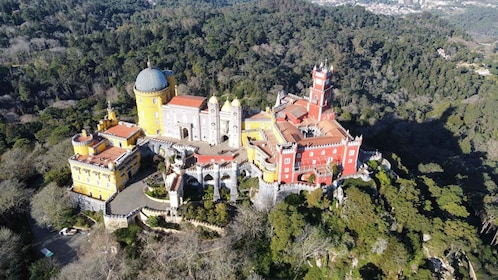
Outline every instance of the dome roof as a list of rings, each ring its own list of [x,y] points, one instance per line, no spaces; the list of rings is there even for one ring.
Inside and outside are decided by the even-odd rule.
[[[227,99],[222,107],[221,111],[226,112],[230,112],[230,103]]]
[[[232,101],[231,105],[234,107],[240,107],[241,105],[240,101],[238,101],[240,100],[236,98]]]
[[[212,104],[218,104],[218,101],[217,97],[213,95],[214,96],[211,96],[208,102]]]
[[[164,74],[162,71],[155,67],[148,67],[140,72],[136,78],[135,87],[138,91],[147,92],[152,92],[159,91],[164,89],[169,85]]]

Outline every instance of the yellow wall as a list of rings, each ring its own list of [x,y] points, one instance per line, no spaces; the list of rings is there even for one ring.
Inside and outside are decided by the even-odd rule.
[[[85,145],[86,146],[77,146],[73,144],[74,155],[75,154],[84,155],[88,155],[89,153],[89,147]]]
[[[242,131],[241,135],[242,139],[241,138],[243,147],[244,146],[247,146],[248,142],[247,136],[248,137],[256,139],[256,141],[262,140],[264,139],[261,130],[257,129],[254,130],[246,130]]]
[[[271,127],[271,130],[278,142],[278,144],[282,144],[287,142],[280,131],[275,123],[273,123]]]
[[[169,92],[169,88],[157,92],[146,93],[135,90],[138,117],[139,121],[138,125],[144,130],[146,135],[157,135],[158,130],[162,134],[161,127],[162,120],[161,109],[161,105],[165,102],[169,101],[167,96]]]
[[[270,128],[273,122],[272,121],[269,117],[268,119],[262,119],[246,120],[242,122],[242,129],[245,130],[261,129],[266,130]]]
[[[277,173],[273,171],[271,171],[263,170],[263,180],[266,182],[273,182],[277,180]]]
[[[130,178],[128,177],[127,164],[123,164],[119,166],[119,169],[110,170],[106,168],[96,166],[71,160],[70,163],[73,180],[73,190],[78,193],[93,197],[99,199],[106,200],[117,191],[123,188],[123,186]],[[137,151],[136,153],[132,154],[126,162],[129,163],[132,176],[137,173],[140,165],[140,153]]]

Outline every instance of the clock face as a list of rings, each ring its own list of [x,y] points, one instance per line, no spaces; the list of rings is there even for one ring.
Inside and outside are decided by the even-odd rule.
[[[234,116],[236,117],[237,116],[237,112],[234,112],[233,115]]]
[[[214,126],[217,124],[214,122],[212,122],[211,125]]]
[[[211,109],[211,113],[214,113],[216,111],[213,109]]]

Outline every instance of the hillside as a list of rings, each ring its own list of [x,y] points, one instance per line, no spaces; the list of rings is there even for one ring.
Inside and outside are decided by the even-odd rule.
[[[403,18],[372,14],[359,6],[319,7],[306,1],[284,0],[237,1],[79,1],[13,1],[0,2],[0,86],[2,90],[0,127],[1,181],[16,180],[25,183],[42,174],[46,184],[54,182],[61,186],[70,184],[64,139],[83,128],[92,128],[105,113],[105,101],[110,99],[122,118],[133,120],[136,113],[131,89],[135,78],[149,58],[159,67],[172,69],[176,74],[179,94],[217,95],[221,102],[236,95],[248,110],[272,106],[277,92],[284,91],[304,96],[309,88],[313,66],[325,60],[334,66],[335,112],[342,124],[364,137],[365,149],[381,151],[391,162],[398,178],[375,163],[370,164],[373,180],[366,184],[354,180],[345,182],[344,191],[350,202],[341,205],[329,194],[320,194],[293,196],[267,213],[239,211],[236,235],[225,243],[224,255],[184,255],[192,266],[186,267],[173,256],[164,253],[163,259],[154,257],[154,250],[168,251],[168,245],[194,243],[196,236],[178,243],[158,243],[143,236],[139,243],[121,243],[127,254],[123,256],[133,269],[121,272],[128,277],[164,274],[202,277],[202,264],[234,279],[255,275],[272,278],[305,277],[309,279],[331,278],[340,279],[346,276],[421,279],[431,274],[431,263],[437,258],[455,270],[450,275],[466,280],[470,261],[480,277],[496,278],[497,253],[496,249],[498,180],[498,93],[496,75],[480,76],[467,65],[486,63],[483,56],[466,48],[469,36],[439,17],[426,13],[408,15]],[[2,211],[1,225],[12,228],[15,215],[22,215],[22,206]],[[298,246],[302,240],[316,241],[307,245],[316,250],[308,253]],[[424,244],[423,235],[428,234],[433,238]],[[137,257],[153,262],[150,266]],[[328,248],[321,247],[319,241],[324,241]],[[445,56],[437,52],[444,48]]]

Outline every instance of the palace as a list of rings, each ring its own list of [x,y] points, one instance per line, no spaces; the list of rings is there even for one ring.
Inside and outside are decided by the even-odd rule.
[[[359,151],[363,137],[352,137],[334,118],[334,113],[331,105],[333,90],[330,80],[334,69],[322,65],[313,69],[313,84],[310,89],[308,98],[303,98],[290,94],[281,93],[277,98],[274,108],[250,117],[244,120],[244,137],[243,142],[247,149],[249,161],[253,162],[262,172],[264,182],[277,182],[285,184],[297,182],[307,182],[317,185],[330,185],[337,174],[350,175],[357,171]]]
[[[253,170],[250,175],[258,176],[263,183],[275,183],[283,186],[294,183],[301,183],[316,187],[330,185],[336,177],[356,173],[362,137],[354,137],[336,121],[332,107],[333,89],[331,82],[333,68],[323,64],[313,69],[313,83],[306,98],[280,92],[273,108],[251,115],[245,113],[239,99],[227,100],[220,106],[217,96],[205,97],[177,94],[173,72],[152,67],[150,63],[137,75],[134,88],[138,117],[138,125],[120,121],[109,104],[107,117],[98,124],[95,134],[83,131],[72,138],[74,154],[69,160],[73,181],[73,191],[85,196],[104,201],[123,188],[138,171],[141,158],[148,154],[168,155],[163,148],[175,141],[193,147],[197,170],[213,165],[218,170],[223,170],[217,166],[228,163],[237,175],[239,164],[248,163]],[[210,147],[202,153],[194,146],[204,142]],[[214,152],[219,145],[227,146],[227,151]],[[241,153],[248,155],[242,160],[235,157]],[[236,198],[236,190],[231,195],[232,199]],[[215,182],[215,193],[220,184]],[[205,180],[199,175],[201,185]],[[231,183],[237,185],[234,177]]]
[[[137,139],[143,135],[142,129],[134,124],[119,121],[114,111],[109,104],[108,113],[105,119],[98,124],[96,133],[90,135],[85,129],[79,134],[73,136],[72,143],[75,154],[69,159],[73,182],[73,191],[84,195],[102,200],[106,200],[119,190],[123,188],[128,181],[136,174],[140,166],[140,154],[136,146]]]

